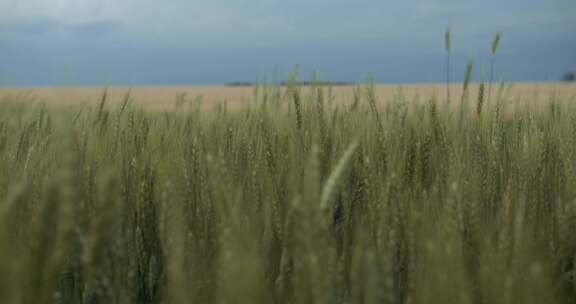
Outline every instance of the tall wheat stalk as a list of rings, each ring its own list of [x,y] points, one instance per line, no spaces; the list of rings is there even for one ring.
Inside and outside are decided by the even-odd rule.
[[[491,100],[491,96],[492,86],[494,79],[494,73],[496,54],[498,47],[502,35],[500,32],[496,33],[493,39],[491,46],[491,55],[490,74],[490,78],[488,90],[488,102],[489,104]]]
[[[463,85],[463,90],[460,102],[460,109],[459,126],[462,126],[467,109],[465,105],[465,102],[467,102],[468,94],[468,89],[473,69],[473,64],[474,63],[470,62],[467,64]]]
[[[451,55],[451,29],[449,25],[446,29],[444,37],[446,56],[446,93],[447,97],[446,102],[448,105],[450,102],[450,77]]]

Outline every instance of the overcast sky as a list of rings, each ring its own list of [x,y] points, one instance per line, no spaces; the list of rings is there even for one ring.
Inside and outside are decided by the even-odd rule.
[[[317,69],[324,80],[343,81],[360,81],[370,72],[379,83],[440,82],[445,78],[443,36],[445,27],[450,24],[453,30],[454,65],[452,71],[455,79],[461,78],[466,62],[474,59],[477,79],[487,74],[489,47],[493,34],[498,31],[504,32],[497,60],[497,74],[510,80],[525,81],[557,80],[566,72],[576,69],[576,0],[427,0],[401,1],[367,0],[215,0],[209,1],[173,0],[0,0],[0,86],[55,85],[152,84],[216,84],[237,81],[251,81],[268,74],[276,64],[283,75],[295,64],[300,64],[303,77]]]

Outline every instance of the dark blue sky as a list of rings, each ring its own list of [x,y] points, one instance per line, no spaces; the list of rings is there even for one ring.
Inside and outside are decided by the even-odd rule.
[[[445,26],[451,24],[453,31],[454,64],[452,72],[455,80],[460,80],[467,60],[475,61],[475,79],[488,74],[488,54],[493,34],[498,31],[504,32],[497,59],[497,75],[513,81],[536,81],[557,80],[566,72],[576,70],[576,1],[572,0],[427,0],[405,1],[357,0],[223,0],[217,1],[150,0],[0,0],[0,86],[52,85],[153,84],[217,84],[236,81],[251,81],[271,72],[276,64],[282,76],[299,63],[303,75],[319,70],[322,79],[337,81],[360,81],[370,72],[379,83],[440,82],[445,79],[443,37]]]

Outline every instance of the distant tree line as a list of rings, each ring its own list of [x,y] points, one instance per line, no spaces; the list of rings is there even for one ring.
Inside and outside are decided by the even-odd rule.
[[[353,82],[331,81],[301,81],[294,83],[300,86],[322,85],[331,86],[343,86],[354,85],[357,83]],[[257,84],[258,83],[252,82],[243,82],[238,81],[234,82],[228,83],[225,85],[234,87],[253,86]],[[292,84],[286,81],[283,81],[279,83],[279,85],[284,86]]]
[[[571,72],[566,74],[565,74],[563,78],[563,81],[568,82],[572,82],[576,81],[576,74],[575,72]]]

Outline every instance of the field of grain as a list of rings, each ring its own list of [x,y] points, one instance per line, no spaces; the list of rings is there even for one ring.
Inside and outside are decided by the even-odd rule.
[[[107,102],[114,103],[121,103],[129,90],[133,99],[138,105],[151,109],[172,109],[178,96],[183,96],[185,102],[194,103],[202,99],[204,108],[211,108],[214,104],[226,101],[231,108],[236,107],[245,102],[250,102],[253,98],[255,91],[254,87],[200,86],[136,86],[131,88],[124,86],[112,86],[107,88],[109,97]],[[35,87],[33,88],[0,88],[0,98],[15,98],[19,100],[33,100],[44,102],[50,107],[72,106],[84,103],[89,104],[96,104],[101,100],[105,87]],[[524,102],[549,100],[553,96],[559,100],[570,101],[576,97],[576,84],[568,83],[516,83],[506,84],[505,92],[507,100]],[[440,101],[446,97],[446,86],[441,84],[412,84],[410,85],[376,85],[375,90],[376,97],[381,101],[389,101],[402,95],[401,98],[412,101],[416,99],[426,102],[428,98],[437,97]],[[352,99],[355,86],[335,86],[331,93],[335,102],[340,102]],[[462,84],[452,84],[450,91],[455,96],[462,96]],[[475,98],[478,91],[478,85],[471,84],[470,88],[471,98]]]
[[[526,303],[573,303],[576,295],[576,113],[573,102],[574,86],[561,84],[519,84],[495,89],[490,97],[485,86],[470,86],[464,95],[456,85],[451,88],[452,101],[446,103],[443,86],[403,86],[401,93],[396,86],[324,87],[261,87],[255,92],[253,88],[192,87],[134,88],[129,98],[125,98],[127,88],[110,88],[105,99],[100,88],[38,88],[26,92],[4,89],[0,109],[0,303],[70,304],[85,303],[183,304],[188,303]],[[184,92],[190,97],[204,95],[204,104],[177,112],[175,95]],[[227,98],[234,111],[214,102]]]

